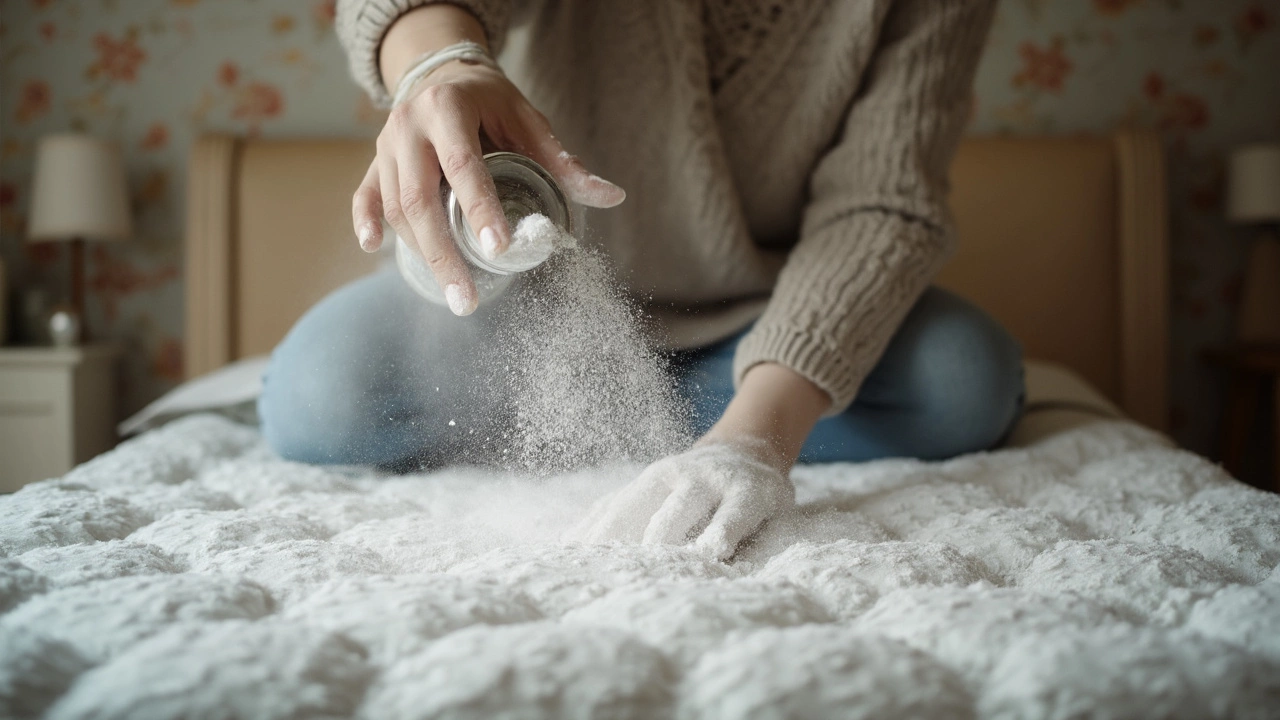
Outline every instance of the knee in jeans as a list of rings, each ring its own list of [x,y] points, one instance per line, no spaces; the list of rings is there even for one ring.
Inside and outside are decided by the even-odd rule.
[[[354,281],[326,297],[299,320],[273,353],[259,404],[260,420],[267,443],[281,456],[293,460],[317,463],[362,464],[392,464],[421,451],[429,423],[425,423],[424,348],[417,342],[431,332],[462,343],[466,340],[443,323],[447,310],[433,316],[423,311],[423,303],[393,270],[384,270]],[[445,385],[438,376],[433,386]],[[438,394],[431,397],[433,403],[442,400]]]
[[[951,310],[930,328],[927,347],[922,359],[928,365],[923,374],[928,377],[927,402],[956,445],[955,453],[989,448],[1001,439],[1019,412],[1024,391],[1022,353],[1019,344],[996,322],[982,311],[965,303]]]
[[[366,457],[368,449],[376,439],[380,417],[369,400],[373,383],[366,363],[356,363],[349,352],[317,352],[315,348],[297,348],[287,339],[273,356],[258,405],[261,427],[268,445],[281,457],[298,462],[352,464],[376,461]]]

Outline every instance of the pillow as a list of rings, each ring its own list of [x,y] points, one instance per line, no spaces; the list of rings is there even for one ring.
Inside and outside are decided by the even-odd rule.
[[[257,424],[256,401],[262,390],[262,378],[270,356],[263,355],[246,358],[182,384],[151,403],[118,425],[117,430],[122,437],[132,435],[158,426],[183,415],[198,412],[216,412],[248,424]]]
[[[1024,363],[1027,396],[1023,413],[1003,447],[1028,447],[1047,437],[1087,424],[1128,419],[1119,408],[1086,380],[1069,368],[1055,363],[1026,359]]]

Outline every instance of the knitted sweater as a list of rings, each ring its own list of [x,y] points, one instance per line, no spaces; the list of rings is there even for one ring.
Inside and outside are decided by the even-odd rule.
[[[550,120],[558,138],[592,170],[626,188],[629,198],[620,207],[588,213],[589,238],[608,252],[629,292],[643,304],[671,347],[695,347],[724,338],[759,318],[736,351],[735,382],[755,363],[776,362],[796,370],[832,396],[832,415],[848,407],[905,315],[950,254],[955,240],[946,201],[948,167],[968,115],[971,81],[993,13],[994,0],[564,0],[447,0],[471,11],[482,23],[507,75]],[[381,38],[400,13],[431,0],[338,0],[337,29],[355,77],[377,102],[388,103],[376,61]]]

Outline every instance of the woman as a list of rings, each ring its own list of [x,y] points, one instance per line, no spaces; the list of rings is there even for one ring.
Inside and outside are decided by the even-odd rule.
[[[353,223],[362,248],[377,250],[384,216],[400,237],[419,248],[459,316],[476,310],[476,291],[444,227],[437,187],[447,180],[490,252],[502,252],[511,239],[483,165],[481,141],[533,157],[555,175],[574,202],[598,209],[588,220],[632,293],[680,351],[687,385],[700,384],[699,415],[718,418],[691,450],[656,463],[583,522],[579,537],[678,543],[696,535],[697,546],[727,558],[740,541],[795,501],[788,474],[797,459],[847,462],[889,456],[944,458],[998,444],[1019,414],[1023,389],[1019,346],[988,316],[952,294],[928,286],[954,246],[946,203],[946,172],[969,111],[969,87],[993,11],[994,0],[339,0],[338,30],[356,79],[382,105],[401,91],[377,143],[377,156],[354,197]],[[387,272],[343,288],[311,311],[278,348],[260,408],[268,441],[284,456],[314,462],[391,463],[426,453],[447,453],[458,442],[438,419],[470,414],[469,428],[484,423],[485,403],[463,381],[475,359],[465,350],[483,330],[487,306],[470,319],[432,311]],[[466,41],[495,51],[506,42],[509,78],[478,55],[480,49],[439,65],[419,79],[423,64]],[[587,171],[591,166],[630,192]]]

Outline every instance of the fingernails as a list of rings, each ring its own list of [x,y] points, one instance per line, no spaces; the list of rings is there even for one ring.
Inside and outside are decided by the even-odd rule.
[[[559,159],[570,164],[573,168],[572,179],[566,185],[565,189],[571,200],[580,204],[598,208],[607,208],[616,206],[625,200],[626,192],[619,186],[588,171],[580,159],[563,150],[559,154]]]
[[[361,248],[366,252],[372,252],[377,249],[373,244],[374,233],[375,231],[374,227],[370,222],[361,226],[358,232],[358,238]]]
[[[493,259],[497,257],[498,253],[498,236],[491,226],[486,226],[480,232],[479,237],[482,250],[488,258]]]
[[[611,198],[616,198],[610,206],[619,204],[625,200],[626,196],[626,191],[621,187],[612,182],[593,174],[590,177],[590,181],[597,185],[600,191]]]
[[[566,188],[574,201],[587,206],[599,208],[609,208],[618,205],[626,199],[626,191],[619,186],[594,174],[585,173],[578,177]]]
[[[477,303],[473,293],[468,292],[462,285],[455,283],[446,286],[445,291],[445,298],[449,308],[456,316],[465,316],[471,314],[476,308]]]

